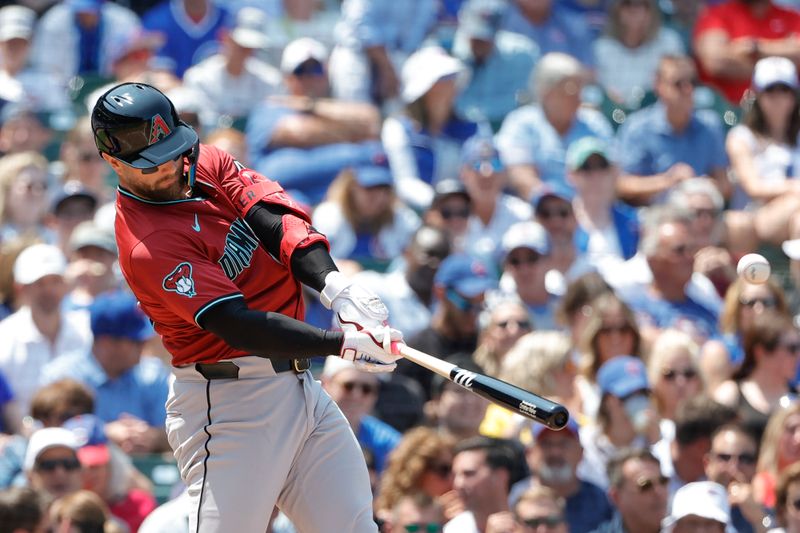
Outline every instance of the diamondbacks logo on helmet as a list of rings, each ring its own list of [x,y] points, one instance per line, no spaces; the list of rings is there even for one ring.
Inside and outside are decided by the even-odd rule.
[[[173,271],[164,278],[162,284],[163,290],[179,293],[177,294],[191,298],[196,294],[194,282],[192,276],[192,265],[186,261],[178,265]]]
[[[168,136],[171,132],[169,127],[159,113],[152,118],[149,144],[151,145]]]

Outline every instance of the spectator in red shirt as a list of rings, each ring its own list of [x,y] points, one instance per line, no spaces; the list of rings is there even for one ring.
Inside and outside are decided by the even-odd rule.
[[[719,89],[731,103],[738,104],[749,85],[755,64],[761,57],[774,56],[787,57],[796,63],[800,62],[800,13],[774,5],[773,0],[729,0],[714,6],[709,6],[701,14],[696,25],[694,35],[694,46],[703,80]]]

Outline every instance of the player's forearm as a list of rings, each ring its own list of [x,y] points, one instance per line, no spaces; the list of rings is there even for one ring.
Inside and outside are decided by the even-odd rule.
[[[324,330],[282,314],[248,309],[242,300],[233,300],[218,304],[207,311],[203,316],[202,327],[220,337],[233,348],[255,355],[283,358],[307,357],[340,353],[344,335],[340,332]]]

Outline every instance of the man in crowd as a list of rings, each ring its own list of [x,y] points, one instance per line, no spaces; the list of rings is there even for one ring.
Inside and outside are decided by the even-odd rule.
[[[700,481],[690,483],[680,488],[673,499],[671,512],[663,521],[663,533],[694,533],[698,532],[717,533],[723,533],[731,526],[730,513],[730,506],[725,488],[720,484],[709,481]]]
[[[77,455],[79,444],[73,432],[60,427],[40,429],[33,433],[27,448],[23,467],[30,487],[48,494],[52,499],[57,499],[82,489],[82,479],[81,464]]]

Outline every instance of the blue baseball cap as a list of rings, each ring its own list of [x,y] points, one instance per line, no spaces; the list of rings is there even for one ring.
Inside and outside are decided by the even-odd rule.
[[[535,210],[539,208],[541,201],[549,197],[553,197],[561,199],[569,203],[571,203],[574,196],[574,190],[565,183],[555,181],[557,182],[546,182],[537,192],[532,199],[532,204]]]
[[[70,418],[63,424],[63,428],[72,432],[78,445],[77,454],[78,458],[82,465],[87,466],[93,466],[107,464],[110,460],[110,451],[108,447],[108,440],[104,428],[105,424],[100,418],[92,414],[84,414]]]
[[[468,298],[473,298],[497,286],[496,277],[492,268],[479,258],[466,254],[454,254],[447,257],[441,264],[434,278],[435,284],[454,289],[457,293]]]
[[[356,179],[357,183],[363,187],[390,186],[394,184],[394,179],[389,168],[385,166],[377,165],[355,167],[352,169]]]
[[[69,7],[75,12],[79,13],[84,12],[96,13],[96,12],[100,11],[101,7],[105,0],[66,0],[65,4]]]
[[[154,335],[154,331],[148,319],[139,308],[135,297],[128,293],[120,291],[102,293],[94,301],[89,308],[91,329],[94,336],[109,336],[117,338],[125,338],[140,342],[147,340]]]
[[[501,0],[468,0],[463,5],[458,14],[459,31],[471,38],[488,41],[493,41],[502,24],[502,19],[507,7],[506,3]]]
[[[627,355],[614,357],[602,365],[597,372],[597,382],[602,394],[610,394],[619,398],[624,398],[638,391],[650,389],[645,364],[638,358]]]

